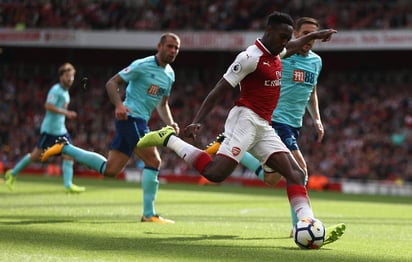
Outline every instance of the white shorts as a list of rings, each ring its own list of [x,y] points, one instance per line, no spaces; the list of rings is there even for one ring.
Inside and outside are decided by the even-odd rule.
[[[269,125],[268,121],[262,118],[250,109],[242,106],[235,106],[230,111],[225,124],[225,128],[224,132],[225,138],[220,147],[217,153],[233,159],[239,163],[245,153],[248,151],[262,163],[265,163],[270,156],[274,153],[281,152],[291,152],[284,144],[273,128]]]

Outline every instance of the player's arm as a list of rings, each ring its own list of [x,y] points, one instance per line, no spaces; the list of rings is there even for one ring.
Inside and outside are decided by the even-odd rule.
[[[106,86],[106,90],[110,100],[113,105],[117,106],[118,104],[122,104],[122,100],[120,96],[119,91],[120,86],[121,86],[125,84],[124,80],[117,74],[115,75],[107,81]]]
[[[77,117],[77,113],[74,111],[68,110],[66,105],[62,108],[60,108],[49,102],[46,102],[45,105],[45,109],[48,111],[53,112],[59,114],[65,115],[67,118],[71,119]]]
[[[204,119],[212,110],[216,104],[222,100],[226,96],[227,92],[232,92],[233,90],[241,81],[245,77],[256,69],[259,57],[257,58],[249,54],[245,50],[244,52],[239,53],[232,64],[229,67],[226,72],[223,76],[217,83],[213,89],[211,90],[202,104],[192,123],[202,123]]]
[[[319,39],[324,42],[329,41],[334,33],[337,33],[337,31],[333,29],[322,29],[324,30],[320,30],[307,34],[296,39],[292,40],[287,43],[286,47],[287,53],[281,58],[285,58],[290,56],[296,53],[307,43],[313,40],[317,40]]]
[[[257,65],[258,59],[253,58],[244,51],[239,53],[234,62],[230,66],[227,70],[223,77],[219,80],[215,86],[209,93],[205,99],[202,103],[201,106],[191,124],[185,128],[184,133],[185,136],[190,138],[195,139],[196,133],[200,127],[204,120],[207,115],[210,115],[210,113],[216,104],[222,100],[226,96],[227,92],[232,92],[234,87],[236,87],[244,77],[254,70],[255,70]]]
[[[127,112],[131,112],[128,108],[123,105],[122,99],[119,93],[119,88],[124,85],[125,85],[126,82],[121,78],[119,74],[117,74],[108,80],[105,87],[108,95],[111,102],[115,107],[115,115],[116,119],[123,120],[127,119]]]
[[[169,101],[169,96],[164,96],[163,98],[157,106],[156,108],[159,115],[163,122],[168,125],[171,126],[175,129],[176,133],[179,134],[179,128],[178,124],[174,121],[170,108],[168,101]]]
[[[233,87],[232,86],[227,80],[222,77],[217,83],[215,86],[209,93],[202,103],[201,106],[192,122],[192,123],[196,123],[201,124],[204,120],[206,116],[210,113],[217,103],[221,101],[223,99],[222,98],[226,97],[227,92],[232,91],[233,91]]]
[[[323,124],[322,123],[319,108],[317,92],[317,86],[315,85],[310,97],[309,101],[307,105],[307,109],[312,118],[314,122],[314,124],[317,134],[317,142],[321,142],[323,138],[324,134]]]
[[[227,92],[233,91],[233,87],[222,77],[215,86],[209,93],[202,103],[198,111],[191,124],[185,128],[183,133],[185,137],[194,140],[196,139],[196,133],[200,128],[206,116],[211,112],[215,105],[225,97]]]

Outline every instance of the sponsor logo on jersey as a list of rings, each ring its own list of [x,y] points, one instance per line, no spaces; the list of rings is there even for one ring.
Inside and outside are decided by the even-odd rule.
[[[280,87],[281,85],[281,78],[282,74],[281,71],[277,71],[275,72],[276,78],[277,79],[274,79],[264,80],[264,86],[271,87]]]
[[[297,69],[293,70],[293,75],[292,77],[294,82],[303,83],[314,84],[315,82],[315,75],[314,73],[302,70],[298,70]]]
[[[148,89],[147,92],[148,94],[156,96],[157,95],[158,95],[160,88],[158,85],[151,84]]]
[[[266,80],[264,81],[264,85],[268,87],[276,87],[281,86],[281,80],[279,79],[275,79],[277,80]]]
[[[293,81],[295,82],[299,82],[303,83],[304,81],[305,71],[303,70],[294,70],[293,73]]]

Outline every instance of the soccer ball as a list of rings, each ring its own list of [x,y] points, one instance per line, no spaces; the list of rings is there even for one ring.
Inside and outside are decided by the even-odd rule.
[[[325,229],[323,224],[320,220],[313,218],[305,218],[298,221],[293,228],[293,237],[295,242],[300,248],[305,249],[319,249],[322,245],[324,241],[325,233]]]

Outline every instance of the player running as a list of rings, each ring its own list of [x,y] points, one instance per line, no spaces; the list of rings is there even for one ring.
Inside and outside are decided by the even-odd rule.
[[[63,63],[58,70],[59,82],[52,86],[47,95],[47,98],[45,104],[46,113],[41,125],[40,137],[36,146],[31,153],[26,154],[15,166],[13,169],[6,171],[5,176],[6,184],[11,191],[14,189],[14,185],[18,174],[30,164],[34,162],[38,162],[43,151],[45,149],[53,145],[58,137],[65,137],[68,141],[72,141],[66,128],[65,123],[66,118],[73,119],[77,117],[77,112],[67,109],[70,102],[70,96],[69,91],[73,84],[75,77],[76,71],[73,65],[69,63]],[[69,193],[77,193],[84,192],[85,188],[76,185],[72,183],[73,175],[73,158],[63,153],[62,170],[65,190]]]
[[[174,71],[170,65],[178,55],[180,47],[180,38],[174,33],[165,33],[161,37],[157,47],[157,54],[136,60],[128,66],[113,76],[106,84],[107,93],[112,103],[115,107],[115,125],[116,131],[110,147],[108,159],[96,153],[87,151],[61,140],[52,147],[45,151],[42,157],[42,161],[46,161],[51,156],[62,153],[72,156],[80,163],[106,176],[115,177],[124,169],[133,153],[141,159],[145,165],[142,174],[143,204],[143,214],[140,222],[151,222],[163,224],[173,224],[175,221],[158,216],[153,205],[157,195],[159,185],[158,176],[161,163],[160,155],[156,147],[140,148],[134,147],[140,138],[149,131],[148,122],[154,109],[156,109],[164,123],[173,126],[174,132],[179,133],[179,127],[174,120],[168,103],[170,94],[175,78]],[[121,99],[118,89],[127,84],[125,101]]]

